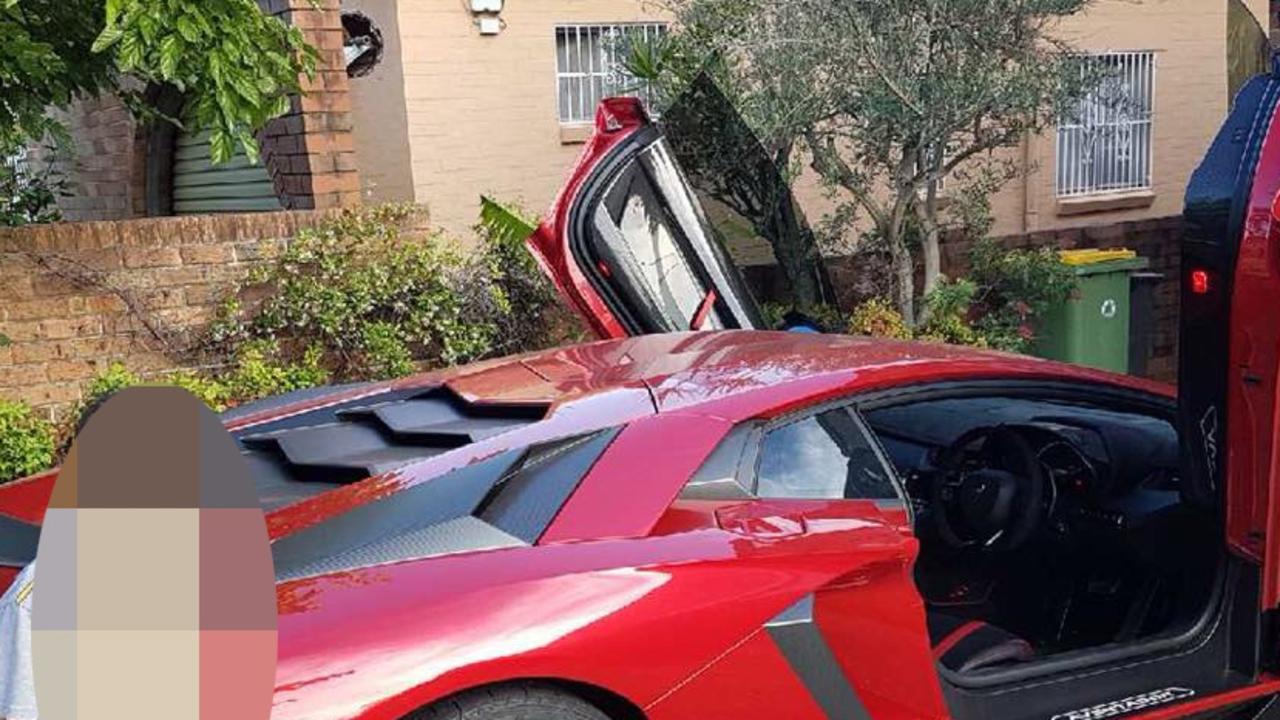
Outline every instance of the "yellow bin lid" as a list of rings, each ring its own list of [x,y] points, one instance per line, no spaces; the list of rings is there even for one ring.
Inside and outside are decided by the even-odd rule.
[[[1117,248],[1115,249],[1084,249],[1059,251],[1059,255],[1062,262],[1067,265],[1074,266],[1088,265],[1119,260],[1127,260],[1136,258],[1136,252],[1125,248]]]

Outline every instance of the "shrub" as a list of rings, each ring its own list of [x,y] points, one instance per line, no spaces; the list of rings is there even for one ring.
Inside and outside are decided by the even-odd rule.
[[[223,385],[223,396],[228,404],[237,404],[269,396],[326,384],[330,379],[329,373],[321,364],[322,353],[318,347],[308,347],[294,360],[284,360],[275,340],[259,339],[244,343],[238,350],[234,366],[215,377]]]
[[[314,350],[304,352],[299,362],[281,362],[274,343],[268,340],[246,342],[239,350],[234,363],[228,367],[214,371],[179,370],[148,379],[142,378],[121,363],[113,363],[92,379],[84,389],[81,401],[68,413],[58,432],[60,452],[64,453],[93,410],[110,395],[125,388],[141,385],[163,385],[183,388],[218,413],[232,406],[260,398],[324,384],[329,380],[328,373],[319,364],[319,352]]]
[[[222,412],[232,403],[233,398],[227,385],[217,378],[205,376],[193,371],[182,370],[167,375],[160,384],[170,385],[185,389],[216,412]]]
[[[968,279],[951,280],[944,278],[924,299],[928,310],[926,322],[915,330],[915,336],[922,340],[980,347],[988,347],[988,340],[974,329],[971,323],[973,301],[978,287]]]
[[[977,291],[974,300],[975,328],[991,347],[1014,352],[1027,352],[1033,346],[1039,323],[1051,308],[1066,301],[1075,287],[1074,277],[1068,267],[1063,264],[1054,249],[1049,247],[1021,250],[1008,250],[989,239],[976,243],[971,253],[971,276]]]
[[[53,464],[56,452],[56,429],[53,424],[36,416],[33,410],[26,403],[0,400],[0,484],[44,470]]]
[[[417,224],[417,209],[406,205],[386,205],[345,212],[342,216],[300,233],[288,248],[255,273],[247,286],[226,301],[210,331],[208,346],[217,362],[227,362],[251,342],[272,343],[270,354],[283,366],[310,367],[306,374],[324,371],[338,380],[383,379],[410,374],[416,370],[456,364],[555,345],[581,336],[579,326],[562,310],[552,289],[523,244],[533,223],[488,200],[483,218],[476,228],[481,243],[477,252],[467,252],[455,241],[439,233],[408,232]],[[256,296],[258,302],[242,302],[240,298]]]
[[[373,321],[361,329],[359,366],[361,375],[368,379],[388,379],[410,374],[416,369],[405,333],[395,324],[383,321]]]
[[[1007,250],[990,239],[976,243],[971,255],[971,278],[952,280],[944,278],[926,297],[927,320],[915,329],[908,327],[894,305],[886,299],[876,298],[867,301],[854,310],[849,326],[850,333],[895,338],[911,338],[1024,353],[1032,350],[1039,322],[1051,307],[1066,301],[1075,286],[1073,276],[1052,248]]]
[[[386,205],[348,212],[317,227],[300,232],[284,252],[253,275],[250,283],[266,297],[246,310],[235,297],[226,301],[210,337],[218,354],[234,356],[244,344],[255,341],[272,343],[281,362],[326,369],[339,380],[404,373],[414,366],[462,363],[491,353],[498,331],[497,323],[484,311],[499,299],[486,273],[478,273],[457,244],[438,234],[408,238],[403,231],[416,217],[411,206]]]
[[[483,197],[481,219],[474,229],[481,243],[476,265],[497,291],[486,296],[491,304],[484,309],[498,327],[497,343],[494,348],[494,354],[517,353],[581,341],[585,336],[579,317],[560,302],[556,291],[526,246],[526,241],[536,229],[538,223],[519,207],[501,204]]]
[[[850,334],[899,339],[912,339],[912,331],[892,302],[884,298],[872,298],[859,305],[852,314],[847,328]]]

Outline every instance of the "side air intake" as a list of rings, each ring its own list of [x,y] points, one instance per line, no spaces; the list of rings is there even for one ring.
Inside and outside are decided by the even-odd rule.
[[[370,566],[457,553],[533,545],[538,539],[618,432],[611,429],[501,453],[349,511],[324,522],[278,540],[273,546],[277,581],[287,581]]]

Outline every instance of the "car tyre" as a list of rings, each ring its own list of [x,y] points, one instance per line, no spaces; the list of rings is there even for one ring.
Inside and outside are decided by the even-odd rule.
[[[466,692],[432,706],[413,716],[411,720],[611,720],[608,716],[592,705],[570,694],[551,686],[537,683],[525,683]]]

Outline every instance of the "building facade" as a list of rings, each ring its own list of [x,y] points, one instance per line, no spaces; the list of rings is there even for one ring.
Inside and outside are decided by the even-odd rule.
[[[535,212],[547,207],[579,152],[594,101],[601,93],[628,87],[616,79],[605,40],[612,31],[659,28],[669,20],[658,5],[640,0],[508,0],[503,4],[409,0],[344,0],[343,9],[364,13],[383,31],[388,51],[370,75],[351,81],[355,140],[365,198],[414,201],[428,206],[433,222],[462,235],[474,221],[481,193],[518,200]],[[995,197],[996,235],[1018,235],[1179,215],[1186,182],[1227,111],[1231,90],[1229,51],[1233,25],[1240,26],[1242,11],[1248,21],[1270,29],[1267,0],[1099,0],[1086,12],[1062,23],[1059,34],[1112,70],[1113,80],[1055,132],[1029,138],[1011,154],[1024,172]],[[797,186],[798,200],[814,221],[826,210],[818,183],[802,179]],[[747,261],[767,262],[767,253],[747,252]]]

